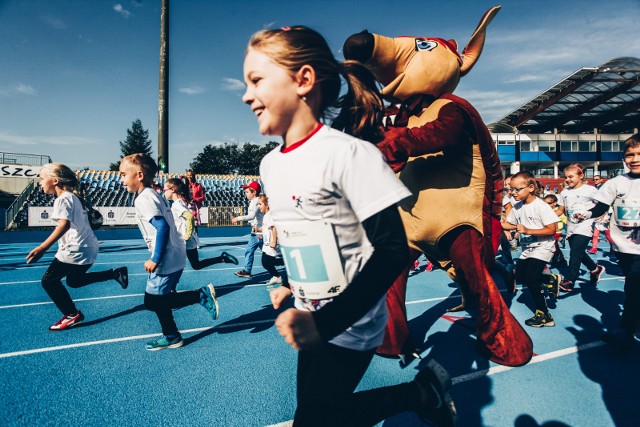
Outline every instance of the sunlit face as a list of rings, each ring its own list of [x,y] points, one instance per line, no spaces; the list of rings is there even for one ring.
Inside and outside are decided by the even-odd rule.
[[[143,189],[144,187],[142,183],[143,173],[134,165],[130,163],[126,162],[121,162],[120,165],[119,170],[122,182],[130,193],[137,193]]]
[[[550,198],[546,198],[544,199],[545,203],[546,203],[555,210],[557,207],[557,202]]]
[[[262,135],[284,136],[291,125],[302,101],[297,92],[298,86],[294,78],[288,70],[277,64],[268,57],[257,50],[250,48],[247,53],[244,63],[244,77],[247,88],[242,100],[248,105],[257,117],[259,130]]]
[[[535,194],[535,184],[528,185],[524,178],[517,177],[511,179],[511,190],[510,192],[516,201],[522,201],[527,199],[532,193]]]
[[[580,187],[582,185],[583,173],[579,169],[575,168],[565,169],[565,180],[567,187],[572,188]]]
[[[177,195],[176,194],[171,186],[165,184],[165,186],[163,188],[162,192],[164,196],[167,200],[175,200]]]
[[[258,203],[258,207],[261,213],[266,214],[269,209],[268,205],[267,203],[260,200]]]
[[[251,200],[256,197],[256,191],[250,188],[246,188],[245,187],[244,192],[248,200]]]
[[[600,176],[596,175],[593,179],[594,183],[596,186],[602,184],[602,178]]]
[[[39,184],[45,194],[56,194],[55,189],[56,185],[58,184],[58,180],[47,175],[45,171],[40,171],[39,178],[40,176],[40,182]]]
[[[640,174],[640,145],[635,147],[631,147],[625,150],[624,157],[624,161],[625,165],[629,168],[630,172],[634,174]]]

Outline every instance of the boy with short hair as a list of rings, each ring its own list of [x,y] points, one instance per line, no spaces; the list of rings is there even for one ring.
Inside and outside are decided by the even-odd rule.
[[[146,349],[152,351],[181,347],[183,340],[174,321],[172,310],[199,303],[206,309],[214,320],[218,318],[218,306],[214,286],[210,284],[198,290],[175,292],[176,288],[185,265],[185,243],[177,231],[169,205],[151,186],[158,168],[154,160],[147,154],[138,153],[123,157],[119,169],[123,183],[129,192],[137,194],[134,204],[139,228],[152,256],[144,264],[144,268],[149,274],[145,291],[144,304],[147,309],[156,313],[162,328],[163,336],[146,344]]]
[[[517,229],[523,249],[516,268],[516,281],[525,284],[531,293],[536,308],[534,317],[525,321],[526,325],[534,327],[555,326],[555,322],[548,310],[545,298],[542,273],[547,263],[552,259],[555,247],[554,236],[559,219],[550,206],[536,196],[536,179],[530,172],[524,171],[514,175],[511,180],[511,192],[516,202],[502,226],[506,230]],[[558,291],[557,287],[551,291],[553,296],[557,296]]]

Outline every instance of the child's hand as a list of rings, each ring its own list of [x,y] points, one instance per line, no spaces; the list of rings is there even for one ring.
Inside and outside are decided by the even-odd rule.
[[[283,302],[287,301],[292,295],[292,291],[284,286],[280,286],[270,291],[270,299],[275,310],[279,309]]]
[[[525,226],[522,224],[518,224],[516,229],[518,233],[527,234],[529,234],[529,229]]]
[[[303,311],[292,308],[285,311],[279,315],[275,322],[278,332],[284,337],[286,342],[292,346],[295,350],[304,350],[309,349],[321,343],[322,341],[314,322],[311,312]]]
[[[157,264],[150,259],[144,263],[144,268],[147,272],[152,273],[157,269]]]
[[[34,249],[27,255],[26,259],[27,264],[35,263],[36,262],[43,256],[46,251],[46,249],[45,249],[40,246],[39,246]]]

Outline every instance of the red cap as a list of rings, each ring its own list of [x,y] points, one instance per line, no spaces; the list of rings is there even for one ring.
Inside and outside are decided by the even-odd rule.
[[[240,186],[244,189],[247,188],[249,188],[253,189],[258,195],[261,191],[261,186],[257,181],[253,181],[248,184]]]

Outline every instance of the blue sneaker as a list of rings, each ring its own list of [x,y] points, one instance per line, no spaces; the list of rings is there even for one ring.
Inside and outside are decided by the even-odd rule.
[[[182,346],[184,342],[181,336],[182,335],[178,335],[171,339],[170,339],[163,335],[163,336],[155,340],[147,342],[145,348],[149,351],[154,351],[161,350],[169,348],[177,348]]]
[[[223,251],[220,256],[222,258],[222,262],[225,263],[231,263],[237,265],[239,264],[238,259],[234,256],[230,254],[225,251]]]
[[[201,298],[200,303],[209,313],[213,320],[217,319],[219,315],[219,305],[216,296],[215,290],[213,284],[208,284],[208,285],[200,289],[201,293]]]

